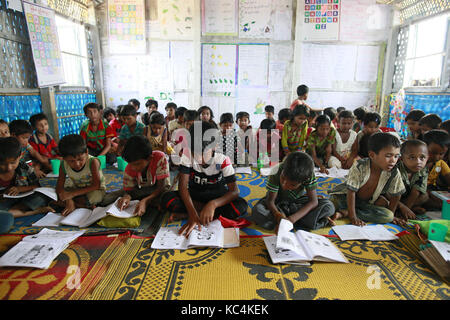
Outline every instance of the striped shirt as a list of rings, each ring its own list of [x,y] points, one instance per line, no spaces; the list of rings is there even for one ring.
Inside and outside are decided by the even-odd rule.
[[[114,131],[109,125],[106,120],[102,119],[99,123],[96,131],[92,131],[92,126],[89,120],[86,120],[82,125],[80,130],[80,134],[86,141],[88,148],[96,150],[100,150],[104,149],[105,145],[105,140],[108,138],[112,138],[115,136]]]
[[[270,192],[274,193],[278,193],[277,198],[279,201],[284,200],[295,200],[299,198],[305,194],[306,190],[313,190],[317,188],[317,179],[313,171],[311,178],[302,182],[298,188],[294,190],[283,190],[281,186],[280,180],[280,176],[282,172],[284,167],[284,163],[281,163],[272,168],[271,173],[267,180],[266,189]]]

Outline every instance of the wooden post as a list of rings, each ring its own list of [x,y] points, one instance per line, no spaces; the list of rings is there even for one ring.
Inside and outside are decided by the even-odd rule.
[[[57,118],[56,109],[55,91],[54,87],[48,87],[44,88],[40,88],[40,93],[43,113],[47,116],[49,125],[49,131],[53,133],[53,137],[57,143],[59,140],[59,130]]]

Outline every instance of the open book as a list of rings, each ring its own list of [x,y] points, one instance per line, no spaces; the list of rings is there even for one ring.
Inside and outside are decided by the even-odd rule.
[[[342,241],[351,240],[359,240],[382,241],[389,241],[398,239],[398,237],[385,228],[383,225],[367,225],[362,227],[353,225],[341,225],[337,226],[333,226],[332,229],[339,237]]]
[[[161,227],[152,243],[151,248],[156,249],[176,249],[185,250],[194,247],[217,247],[224,248],[239,247],[239,229],[235,228],[223,228],[219,220],[215,220],[206,226],[202,226],[200,231],[197,227],[192,230],[188,238],[183,235],[178,234],[180,227]]]
[[[316,167],[314,172],[316,177],[329,177],[343,179],[347,177],[349,170],[343,169],[339,169],[335,167],[334,167],[327,169],[329,174],[325,173],[321,173],[319,169],[317,168]]]
[[[118,199],[113,204],[107,207],[98,207],[92,210],[85,208],[78,208],[66,216],[49,212],[46,216],[33,224],[33,226],[53,226],[66,225],[84,228],[92,224],[106,216],[111,215],[120,218],[129,218],[134,216],[134,211],[139,201],[137,200],[131,201],[128,207],[124,210],[121,210],[117,207]]]
[[[273,263],[306,264],[311,261],[333,262],[348,263],[347,259],[341,252],[330,240],[323,236],[300,230],[294,233],[289,231],[293,229],[293,224],[289,221],[285,219],[281,219],[277,236],[271,236],[263,238]]]
[[[47,229],[43,229],[37,234],[24,237],[24,238],[7,252],[0,258],[0,267],[27,267],[44,269],[48,268],[56,257],[69,246],[69,244],[83,234],[85,230],[79,231],[58,231]]]
[[[39,187],[27,192],[21,193],[15,196],[4,194],[3,195],[4,198],[23,198],[28,196],[36,192],[39,192],[47,196],[56,201],[58,200],[57,196],[56,191],[54,188],[44,187]]]

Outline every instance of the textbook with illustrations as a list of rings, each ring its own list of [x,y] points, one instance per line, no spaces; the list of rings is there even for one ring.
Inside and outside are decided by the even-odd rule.
[[[331,262],[348,263],[347,259],[341,252],[330,240],[323,236],[301,230],[294,232],[290,232],[293,228],[293,224],[289,221],[285,219],[281,219],[277,236],[271,236],[263,238],[273,263],[302,264],[300,265],[308,264],[312,261]]]
[[[57,201],[57,196],[56,191],[54,188],[44,187],[39,187],[27,192],[21,193],[17,195],[14,196],[12,195],[3,194],[3,197],[6,198],[21,198],[26,197],[36,192],[39,192],[47,196],[56,201]]]
[[[235,228],[223,228],[220,221],[216,219],[206,226],[202,226],[200,231],[196,226],[191,232],[188,238],[183,235],[179,235],[180,227],[161,227],[152,243],[151,248],[156,249],[176,249],[185,250],[194,247],[215,247],[224,248],[239,247],[239,229]]]
[[[69,246],[69,244],[83,234],[85,230],[77,231],[57,231],[44,228],[37,234],[24,237],[21,241],[11,248],[0,258],[0,267],[26,267],[44,269],[48,269],[54,259]]]
[[[342,241],[351,240],[359,240],[382,241],[389,241],[398,239],[398,237],[385,228],[383,225],[367,225],[362,227],[353,225],[341,225],[337,226],[333,226],[332,229],[339,237]]]
[[[138,200],[130,201],[129,205],[125,210],[120,210],[117,205],[119,198],[113,204],[107,207],[98,207],[92,210],[85,208],[79,208],[75,210],[68,215],[64,216],[50,212],[40,220],[33,224],[33,226],[53,226],[66,225],[84,228],[109,215],[120,218],[128,218],[133,217],[136,206],[139,202]]]

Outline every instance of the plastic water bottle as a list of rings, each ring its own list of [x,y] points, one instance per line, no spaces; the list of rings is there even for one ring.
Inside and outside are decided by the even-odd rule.
[[[257,165],[258,169],[259,169],[263,168],[264,164],[263,163],[263,154],[261,153],[259,153],[259,156],[257,160]]]

